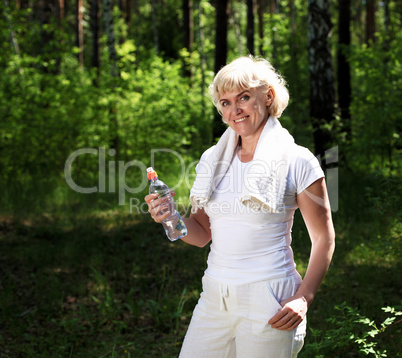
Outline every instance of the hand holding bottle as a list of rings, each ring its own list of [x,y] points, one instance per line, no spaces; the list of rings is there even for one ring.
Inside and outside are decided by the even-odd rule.
[[[181,216],[176,210],[172,192],[166,184],[158,178],[156,171],[151,167],[147,169],[147,176],[150,182],[149,195],[145,197],[145,201],[147,202],[151,216],[157,222],[161,222],[165,230],[165,232],[170,241],[175,241],[187,235],[187,228]]]
[[[160,223],[168,217],[171,213],[169,210],[169,198],[165,197],[159,198],[159,193],[153,193],[145,196],[144,200],[148,205],[148,211],[153,219],[156,223]],[[172,189],[170,192],[173,198],[176,194]]]

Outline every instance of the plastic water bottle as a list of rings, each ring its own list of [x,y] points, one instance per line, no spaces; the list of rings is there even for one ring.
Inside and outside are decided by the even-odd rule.
[[[171,215],[161,222],[163,226],[167,236],[171,241],[175,241],[187,235],[187,228],[180,214],[176,210],[174,201],[169,188],[163,181],[159,180],[156,172],[151,166],[147,170],[147,176],[150,182],[149,192],[150,194],[155,193],[159,193],[159,198],[166,197],[168,198],[167,204],[168,208],[161,210],[160,214],[170,211]]]

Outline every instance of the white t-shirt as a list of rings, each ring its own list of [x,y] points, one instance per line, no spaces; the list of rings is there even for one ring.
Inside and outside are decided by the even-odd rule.
[[[291,231],[294,213],[297,208],[296,196],[324,175],[318,161],[307,148],[295,145],[289,156],[290,163],[284,200],[284,209],[281,213],[259,212],[243,205],[240,201],[242,189],[246,182],[245,173],[249,172],[250,167],[254,162],[242,163],[236,154],[228,171],[219,184],[205,207],[205,212],[209,216],[212,235],[212,242],[208,258],[206,274],[214,279],[226,284],[245,284],[270,279],[282,278],[296,273],[296,268],[291,247]]]

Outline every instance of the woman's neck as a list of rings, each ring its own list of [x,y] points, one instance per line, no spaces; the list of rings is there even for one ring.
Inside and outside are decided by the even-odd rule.
[[[256,148],[258,143],[258,139],[255,141],[248,141],[243,138],[241,138],[239,145],[238,153],[237,153],[239,158],[241,162],[245,162],[243,163],[249,162],[253,159]]]
[[[249,162],[253,159],[257,145],[265,124],[266,124],[266,120],[255,135],[246,137],[240,137],[239,142],[238,156],[241,162],[245,162],[243,163]]]

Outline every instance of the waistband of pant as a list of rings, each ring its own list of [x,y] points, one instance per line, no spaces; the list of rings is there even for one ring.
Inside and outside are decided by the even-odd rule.
[[[238,295],[246,294],[255,290],[262,290],[266,289],[267,285],[280,284],[284,284],[299,285],[302,281],[301,277],[296,271],[296,274],[280,278],[270,279],[248,283],[242,283],[237,285],[231,284],[227,284],[211,277],[205,274],[203,278],[203,287],[204,291],[215,291],[220,298],[220,310],[227,311],[227,306],[226,301],[228,297],[234,293]]]
[[[203,279],[203,284],[212,287],[220,287],[224,286],[230,288],[235,288],[237,292],[245,291],[250,289],[250,287],[255,286],[263,285],[267,283],[267,282],[272,284],[277,282],[284,283],[291,282],[295,284],[301,284],[302,280],[300,275],[297,271],[290,275],[278,278],[266,279],[244,283],[234,284],[225,282],[210,276],[208,274],[204,274]]]

